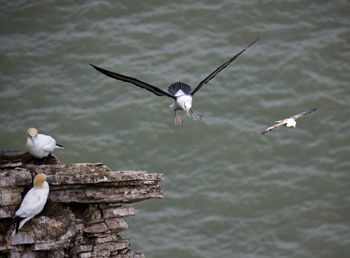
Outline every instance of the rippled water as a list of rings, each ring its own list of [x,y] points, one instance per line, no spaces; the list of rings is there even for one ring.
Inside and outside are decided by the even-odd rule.
[[[131,239],[134,250],[144,251],[147,257],[349,257],[350,253],[350,124],[349,115],[350,1],[177,1],[47,1],[6,1],[0,5],[0,119],[1,123],[0,148],[4,150],[24,150],[25,132],[28,127],[37,127],[41,131],[52,135],[66,148],[55,153],[64,162],[103,162],[113,169],[144,169],[150,172],[161,172],[165,175],[163,200],[150,200],[136,205],[140,212],[137,216],[129,219],[129,230],[122,235]],[[194,100],[194,108],[204,114],[204,119],[197,123],[186,119],[181,129],[173,126],[173,112],[169,109],[170,99],[157,97],[139,88],[107,78],[91,68],[90,63],[138,78],[165,89],[173,82],[182,81],[194,86],[222,63],[257,37],[261,39],[198,92]],[[319,111],[299,120],[296,129],[281,128],[262,137],[259,133],[274,121],[313,107]]]

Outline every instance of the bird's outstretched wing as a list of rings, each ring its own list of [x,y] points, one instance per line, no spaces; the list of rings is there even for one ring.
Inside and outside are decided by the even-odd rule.
[[[265,134],[269,132],[270,131],[274,130],[274,129],[279,127],[285,124],[286,124],[285,120],[281,120],[281,121],[270,127],[269,127],[263,131],[262,130],[261,134]]]
[[[256,40],[255,40],[251,43],[245,48],[238,53],[223,64],[210,74],[203,80],[198,84],[198,85],[191,93],[192,96],[205,84],[209,82],[212,79],[221,71],[225,68],[232,62],[237,58],[259,39],[258,37]]]
[[[90,64],[90,65],[98,71],[112,78],[123,81],[131,83],[138,87],[145,89],[153,93],[158,96],[167,96],[171,98],[176,99],[176,97],[162,90],[157,87],[153,86],[149,84],[139,80],[135,78],[130,77],[113,72],[103,69],[94,65]]]
[[[317,108],[313,108],[313,109],[300,113],[292,116],[291,118],[293,119],[297,119],[309,114],[317,110]]]

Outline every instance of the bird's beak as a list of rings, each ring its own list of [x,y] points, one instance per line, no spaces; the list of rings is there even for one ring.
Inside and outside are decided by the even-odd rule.
[[[189,109],[186,109],[186,114],[188,120],[189,117]]]
[[[52,183],[55,178],[55,176],[53,175],[49,175],[46,177],[46,181],[49,181],[47,182]]]
[[[34,147],[35,144],[34,139],[34,136],[30,136],[31,139]]]

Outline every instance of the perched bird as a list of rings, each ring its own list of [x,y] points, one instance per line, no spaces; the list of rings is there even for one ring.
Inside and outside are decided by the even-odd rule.
[[[166,96],[173,99],[174,103],[170,107],[174,110],[175,114],[174,123],[176,126],[180,126],[183,120],[181,116],[177,114],[177,110],[184,110],[188,119],[190,110],[191,112],[192,118],[194,121],[198,121],[202,119],[203,115],[200,113],[192,109],[192,99],[194,95],[203,85],[207,83],[217,75],[221,71],[225,68],[248,48],[256,42],[260,38],[258,38],[255,40],[245,48],[238,53],[216,69],[197,85],[195,89],[191,91],[191,87],[183,82],[178,82],[171,84],[168,88],[168,92],[164,91],[159,88],[137,79],[103,69],[94,65],[90,64],[93,67],[98,71],[112,78],[123,81],[131,83],[138,87],[145,89],[153,93],[158,96]]]
[[[19,209],[15,213],[13,219],[13,223],[16,224],[15,229],[12,234],[13,237],[17,233],[19,229],[21,229],[26,222],[38,214],[42,211],[46,203],[48,197],[49,191],[49,185],[46,181],[47,178],[50,178],[54,176],[47,176],[42,173],[35,175],[33,185],[35,186],[28,191],[23,200],[21,204]]]
[[[260,133],[263,134],[268,133],[268,132],[273,130],[278,127],[282,126],[291,127],[295,128],[296,126],[296,122],[295,120],[306,115],[311,113],[317,110],[317,108],[313,108],[313,109],[291,116],[291,117],[276,121],[278,123],[274,125],[270,127],[269,127]]]
[[[40,159],[46,157],[52,152],[53,152],[55,148],[63,148],[63,146],[58,144],[56,144],[56,142],[54,138],[50,136],[42,134],[38,134],[38,130],[35,128],[29,128],[26,133],[27,142],[26,143],[26,147],[29,153],[36,158]]]

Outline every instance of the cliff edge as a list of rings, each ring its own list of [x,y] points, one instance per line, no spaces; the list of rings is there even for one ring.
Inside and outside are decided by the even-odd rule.
[[[154,198],[163,198],[162,188],[158,184],[163,178],[163,174],[157,173],[148,173],[144,171],[112,171],[103,164],[80,163],[76,164],[62,164],[52,155],[41,165],[35,164],[27,154],[11,157],[0,154],[0,160],[0,257],[117,257],[121,258],[132,257],[144,257],[143,253],[133,253],[130,249],[130,240],[120,238],[118,233],[127,229],[128,225],[124,218],[128,216],[132,216],[138,213],[136,209],[126,204]],[[44,173],[48,175],[54,175],[54,180],[50,180],[50,191],[47,203],[43,211],[24,225],[22,229],[14,237],[10,236],[14,228],[11,224],[11,218],[20,205],[25,192],[31,188],[33,179],[37,173]]]

